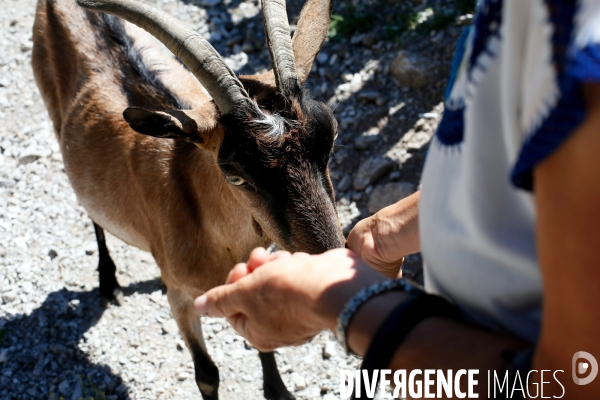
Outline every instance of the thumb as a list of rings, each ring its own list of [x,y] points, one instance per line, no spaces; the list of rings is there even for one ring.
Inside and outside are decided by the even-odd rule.
[[[240,313],[243,302],[240,302],[236,284],[227,284],[212,289],[197,298],[193,303],[198,314],[213,317],[228,317]]]

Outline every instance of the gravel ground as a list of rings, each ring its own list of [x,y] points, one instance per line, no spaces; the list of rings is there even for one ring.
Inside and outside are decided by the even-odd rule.
[[[103,307],[97,291],[97,249],[92,225],[69,185],[53,130],[34,82],[30,65],[31,37],[35,0],[0,0],[0,31],[0,176],[0,399],[36,399],[40,398],[173,399],[201,398],[193,379],[193,364],[172,318],[157,267],[150,255],[128,246],[108,234],[108,246],[118,269],[118,279],[126,293],[124,305]],[[440,104],[453,46],[469,16],[463,16],[439,30],[417,30],[394,38],[387,33],[399,6],[394,2],[374,1],[336,4],[334,13],[348,15],[352,3],[363,16],[376,9],[380,17],[367,30],[347,32],[327,42],[314,67],[308,85],[314,96],[332,105],[341,128],[330,165],[340,217],[346,232],[359,220],[418,188],[423,158],[443,110]],[[207,37],[236,71],[246,73],[260,72],[270,66],[257,1],[179,0],[145,1],[171,13]],[[339,398],[339,369],[356,369],[360,360],[345,356],[327,331],[302,347],[279,349],[276,356],[284,382],[299,399]],[[262,399],[262,374],[257,353],[222,320],[205,318],[203,325],[208,348],[221,373],[221,399]],[[447,10],[449,1],[409,2],[426,27],[429,7]],[[422,280],[420,256],[415,254],[407,261],[406,274]],[[303,1],[287,3],[291,16],[297,15]]]

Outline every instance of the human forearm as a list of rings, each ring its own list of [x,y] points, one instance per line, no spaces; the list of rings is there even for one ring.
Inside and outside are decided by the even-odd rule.
[[[418,216],[420,192],[416,193],[396,203],[381,210],[372,216],[361,221],[357,224],[348,237],[347,247],[359,255],[365,262],[378,271],[389,277],[395,277],[399,272],[403,256],[420,251]]]
[[[398,254],[403,256],[409,254],[415,253],[420,251],[419,227],[418,223],[420,192],[420,190],[394,204],[381,210],[373,215],[377,243],[384,247],[395,248]]]
[[[227,318],[236,330],[263,352],[282,346],[301,344],[320,331],[327,329],[334,331],[338,315],[348,300],[362,288],[384,280],[383,276],[364,263],[352,251],[337,249],[317,256],[301,255],[288,255],[267,263],[269,257],[263,248],[261,252],[263,260],[256,262],[258,252],[254,251],[248,264],[238,264],[228,279],[229,284],[213,289],[197,300],[196,305],[201,314]],[[483,372],[487,369],[500,369],[502,364],[501,352],[508,349],[517,349],[525,345],[512,338],[490,333],[472,326],[438,318],[429,318],[416,325],[397,350],[390,365],[390,369],[479,369]],[[347,330],[347,344],[354,353],[364,356],[378,329],[394,309],[408,298],[409,294],[399,291],[391,291],[379,295],[365,302],[356,312]]]
[[[538,214],[537,221],[537,246],[544,287],[542,330],[533,365],[535,369],[563,370],[569,372],[574,355],[581,350],[598,357],[600,350],[597,334],[600,327],[600,312],[597,306],[600,289],[600,273],[598,267],[600,263],[600,208],[600,181],[598,177],[600,144],[600,84],[586,86],[584,90],[588,107],[587,118],[565,141],[558,150],[538,165],[534,172],[535,200]],[[600,380],[596,379],[584,386],[576,384],[569,378],[563,381],[566,396],[570,399],[600,398]],[[557,387],[556,392],[560,394],[563,388]]]

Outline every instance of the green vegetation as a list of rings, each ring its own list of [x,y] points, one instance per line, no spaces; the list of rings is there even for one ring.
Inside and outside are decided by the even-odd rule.
[[[476,0],[456,0],[456,10],[449,12],[439,9],[430,7],[417,12],[410,6],[405,3],[399,4],[391,15],[385,16],[379,16],[371,12],[361,12],[350,4],[342,15],[334,14],[331,19],[328,38],[333,40],[351,36],[357,33],[363,33],[372,30],[378,24],[384,25],[387,39],[392,40],[400,38],[406,31],[412,31],[418,34],[426,35],[434,31],[440,31],[454,22],[457,16],[468,13],[473,13],[476,5]]]
[[[372,29],[374,21],[376,17],[372,12],[362,13],[362,14],[353,6],[351,5],[347,7],[346,12],[342,15],[332,14],[328,35],[328,39],[338,39],[343,36],[351,36],[357,33],[361,33],[366,32]]]
[[[476,5],[476,0],[456,0],[457,7],[459,11],[461,14],[472,13],[474,12]]]

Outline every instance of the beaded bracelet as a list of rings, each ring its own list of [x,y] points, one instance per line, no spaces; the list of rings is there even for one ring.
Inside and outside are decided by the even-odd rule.
[[[349,352],[346,340],[346,332],[351,321],[359,308],[370,299],[378,295],[391,290],[400,290],[409,293],[423,292],[422,288],[415,283],[409,281],[403,278],[398,279],[389,279],[364,288],[349,299],[340,313],[337,319],[336,330],[335,334],[337,340],[345,351]]]

